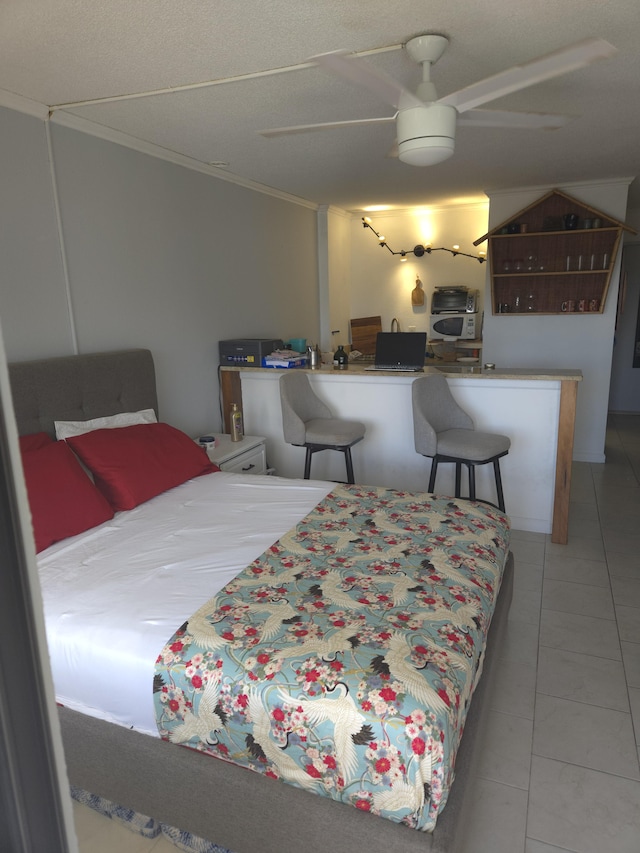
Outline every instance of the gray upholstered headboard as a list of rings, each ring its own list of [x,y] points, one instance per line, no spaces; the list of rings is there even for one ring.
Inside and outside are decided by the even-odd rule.
[[[21,435],[44,431],[55,437],[54,420],[85,420],[123,412],[152,408],[158,413],[154,362],[151,353],[145,349],[127,350],[9,363],[9,373],[18,431]]]

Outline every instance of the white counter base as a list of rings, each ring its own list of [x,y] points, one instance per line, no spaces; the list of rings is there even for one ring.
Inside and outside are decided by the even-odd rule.
[[[514,529],[550,534],[552,527],[561,380],[533,379],[450,377],[448,381],[454,396],[473,418],[477,429],[508,435],[511,439],[511,451],[501,461],[506,509]],[[316,393],[329,405],[336,416],[359,420],[366,424],[368,434],[352,450],[356,482],[413,491],[426,491],[431,460],[416,454],[414,447],[411,402],[411,384],[416,376],[353,373],[339,376],[328,370],[308,373]],[[305,449],[287,445],[283,438],[279,391],[280,372],[242,370],[240,374],[246,431],[266,436],[268,461],[283,477],[302,478]],[[315,479],[345,480],[343,454],[325,451],[314,455],[311,475]],[[477,467],[476,480],[478,497],[496,500],[492,465]],[[441,464],[435,488],[438,494],[454,494],[454,465]],[[466,477],[463,472],[463,492],[466,487]]]

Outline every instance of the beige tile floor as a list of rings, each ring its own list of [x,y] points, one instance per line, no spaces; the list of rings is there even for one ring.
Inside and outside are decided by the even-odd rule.
[[[512,547],[516,558],[516,582],[507,641],[502,651],[489,729],[464,853],[640,853],[640,481],[640,415],[610,416],[605,464],[575,463],[573,473],[569,542],[566,546],[552,545],[548,536],[514,531]],[[81,853],[175,853],[176,848],[163,837],[147,841],[82,806],[74,805]]]

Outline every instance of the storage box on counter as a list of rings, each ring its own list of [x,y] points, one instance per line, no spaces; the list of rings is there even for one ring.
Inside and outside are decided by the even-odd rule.
[[[301,353],[290,350],[276,350],[262,359],[262,366],[269,368],[287,368],[306,367],[307,363],[307,357],[306,353]]]

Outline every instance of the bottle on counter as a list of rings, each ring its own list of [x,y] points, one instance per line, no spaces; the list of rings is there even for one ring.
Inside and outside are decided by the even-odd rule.
[[[348,364],[348,358],[347,354],[344,350],[343,345],[339,345],[338,348],[334,354],[333,365],[334,369],[343,370],[347,368]]]
[[[231,441],[240,441],[243,437],[243,415],[237,403],[231,403],[230,428],[230,435]]]

